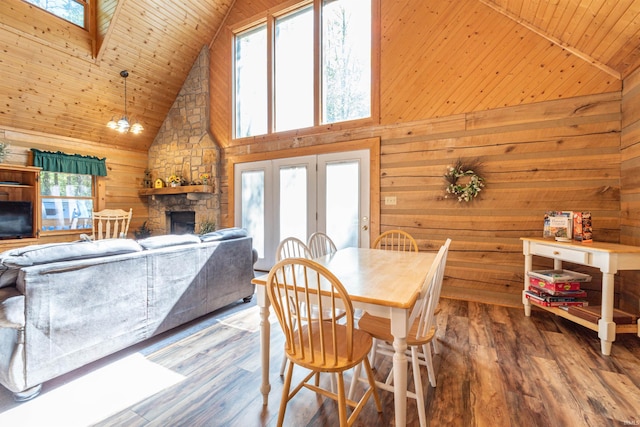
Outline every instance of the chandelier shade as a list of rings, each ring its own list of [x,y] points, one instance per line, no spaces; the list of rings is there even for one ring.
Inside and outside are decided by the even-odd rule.
[[[127,84],[126,80],[129,74],[127,70],[120,71],[120,75],[124,80],[124,115],[120,119],[116,121],[113,116],[106,126],[121,133],[125,133],[130,132],[134,134],[139,134],[144,130],[143,126],[137,121],[131,125],[130,120],[127,114]]]

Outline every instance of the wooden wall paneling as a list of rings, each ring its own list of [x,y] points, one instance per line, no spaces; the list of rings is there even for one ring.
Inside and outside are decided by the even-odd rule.
[[[622,100],[622,117],[621,158],[621,243],[640,245],[640,179],[637,178],[640,174],[640,110],[637,106],[640,100],[640,72],[635,72],[625,79]],[[636,313],[640,313],[640,272],[622,272],[623,279],[621,287],[621,309]]]
[[[70,154],[77,154],[106,157],[107,177],[98,177],[96,193],[97,199],[96,210],[111,208],[133,209],[133,215],[130,228],[130,237],[133,237],[133,230],[139,227],[148,217],[147,199],[139,197],[138,192],[142,187],[142,181],[147,164],[147,151],[134,151],[118,147],[108,147],[88,141],[61,137],[35,132],[31,133],[9,128],[0,127],[0,142],[8,142],[10,154],[6,161],[17,164],[30,165],[32,160],[30,149],[35,148],[47,151],[60,151]],[[78,239],[79,232],[69,234],[57,233],[46,236],[42,236],[38,243],[48,243],[58,241],[70,241]],[[0,242],[0,250],[6,249]]]
[[[13,33],[13,37],[19,36],[33,40],[37,40],[56,50],[63,50],[76,56],[88,59],[92,58],[91,37],[87,30],[60,19],[51,19],[51,14],[39,8],[21,0],[5,0],[0,3],[0,28]]]

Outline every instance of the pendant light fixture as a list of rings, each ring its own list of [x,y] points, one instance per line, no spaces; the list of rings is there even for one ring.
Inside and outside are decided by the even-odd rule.
[[[137,121],[131,125],[127,113],[127,87],[126,80],[129,74],[127,70],[120,71],[120,75],[124,80],[124,115],[116,122],[113,117],[107,124],[108,128],[116,130],[121,133],[125,133],[130,132],[134,134],[139,134],[144,129],[142,125]]]

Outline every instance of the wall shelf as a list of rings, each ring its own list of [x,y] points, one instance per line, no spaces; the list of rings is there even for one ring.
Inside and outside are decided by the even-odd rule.
[[[213,186],[209,185],[189,185],[185,186],[141,189],[138,195],[145,196],[151,196],[154,201],[156,196],[177,195],[185,194],[188,200],[198,200],[207,199],[213,197]]]

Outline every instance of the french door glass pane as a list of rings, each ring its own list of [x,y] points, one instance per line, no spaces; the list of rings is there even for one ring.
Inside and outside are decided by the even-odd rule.
[[[358,247],[359,227],[359,202],[360,198],[359,187],[359,163],[356,161],[328,163],[326,167],[326,231],[339,249],[347,247]]]
[[[293,166],[280,169],[280,203],[279,207],[280,217],[280,241],[287,237],[296,237],[306,243],[307,237],[307,168],[303,166]]]
[[[331,123],[362,118],[371,117],[371,0],[324,0],[322,12],[322,93],[323,123]]]
[[[276,20],[275,29],[275,130],[280,131],[313,126],[314,103],[313,76],[313,8],[311,5]]]
[[[267,46],[266,41],[267,33],[265,23],[248,31],[237,35],[235,41],[235,137],[239,138],[263,134],[267,134],[267,114],[268,110],[267,91]]]
[[[265,200],[264,196],[265,182],[265,175],[264,171],[247,171],[242,173],[241,186],[242,208],[241,206],[242,218],[242,227],[246,229],[248,233],[253,239],[253,247],[258,251],[259,257],[263,258],[265,253]]]

